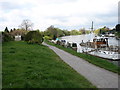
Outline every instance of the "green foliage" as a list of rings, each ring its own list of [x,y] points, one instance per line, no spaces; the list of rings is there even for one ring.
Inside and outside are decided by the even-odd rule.
[[[70,30],[70,35],[80,35],[82,33],[77,30],[72,30],[71,32]]]
[[[56,28],[58,37],[60,37],[64,36],[64,34],[62,30],[58,28]]]
[[[120,38],[120,32],[116,32],[115,36],[116,34],[116,37]]]
[[[91,32],[89,30],[85,30],[84,28],[78,31],[79,30],[72,30],[70,31],[66,30],[62,30],[58,28],[53,27],[55,26],[50,26],[50,28],[49,26],[45,32],[44,30],[44,36],[48,36],[55,40],[58,36],[59,37],[71,35],[78,35],[85,34],[89,34]]]
[[[49,36],[44,36],[44,40],[50,40],[53,39]]]
[[[44,36],[48,36],[53,37],[51,38],[55,40],[58,36],[59,37],[64,36],[64,34],[62,30],[58,28],[53,27],[55,26],[50,26],[50,28],[49,26],[45,32],[44,31]]]
[[[45,36],[49,36],[52,37],[52,40],[55,35],[57,38],[57,30],[53,27],[55,26],[51,26],[49,27],[48,27],[46,31],[44,33]]]
[[[98,35],[100,31],[100,29],[97,29],[93,32],[97,35]]]
[[[102,34],[106,34],[106,32],[110,32],[110,29],[105,26],[102,28],[97,29],[93,32],[98,35]]]
[[[86,30],[86,34],[89,34],[91,31],[90,30]]]
[[[44,37],[44,31],[40,31],[39,29],[41,35]]]
[[[63,36],[67,36],[70,35],[70,31],[66,30],[63,30]]]
[[[14,39],[9,33],[3,32],[2,33],[2,41],[4,42],[13,41]]]
[[[30,44],[35,44],[33,43],[41,44],[43,41],[42,35],[38,32],[40,31],[31,31],[27,33],[25,37],[25,41],[26,41]]]

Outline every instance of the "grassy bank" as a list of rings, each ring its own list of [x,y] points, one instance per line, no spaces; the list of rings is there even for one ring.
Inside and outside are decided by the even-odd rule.
[[[61,49],[74,55],[84,59],[85,60],[95,65],[110,71],[120,74],[120,67],[117,66],[112,63],[111,63],[104,59],[94,56],[88,55],[89,54],[78,53],[70,48],[66,48],[62,46],[51,43],[52,42],[44,41],[50,45],[52,45]]]
[[[3,68],[3,88],[96,88],[91,83],[82,76],[75,71],[69,66],[65,63],[51,50],[47,47],[42,45],[29,45],[25,42],[6,42],[8,43],[3,43],[3,58],[2,62]]]

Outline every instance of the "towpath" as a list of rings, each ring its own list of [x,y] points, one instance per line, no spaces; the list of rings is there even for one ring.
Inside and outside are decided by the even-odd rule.
[[[82,75],[94,85],[98,88],[118,88],[118,74],[108,71],[102,68],[96,66],[76,56],[72,55],[69,53],[55,47],[47,44],[45,43],[42,44],[46,46],[47,46],[55,52],[65,63],[69,64],[69,66],[70,66],[75,70]]]

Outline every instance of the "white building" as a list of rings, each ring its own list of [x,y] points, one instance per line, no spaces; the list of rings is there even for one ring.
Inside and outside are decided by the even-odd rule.
[[[16,35],[15,37],[15,41],[21,41],[21,35]]]

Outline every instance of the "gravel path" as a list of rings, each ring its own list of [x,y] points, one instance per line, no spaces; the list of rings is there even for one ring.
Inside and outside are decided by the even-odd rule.
[[[62,60],[68,64],[75,70],[82,75],[94,85],[98,88],[118,88],[118,74],[116,74],[112,72],[106,70],[102,68],[96,66],[76,56],[72,55],[71,54],[64,51],[53,46],[49,45],[45,43],[42,44],[47,46],[55,52]]]

